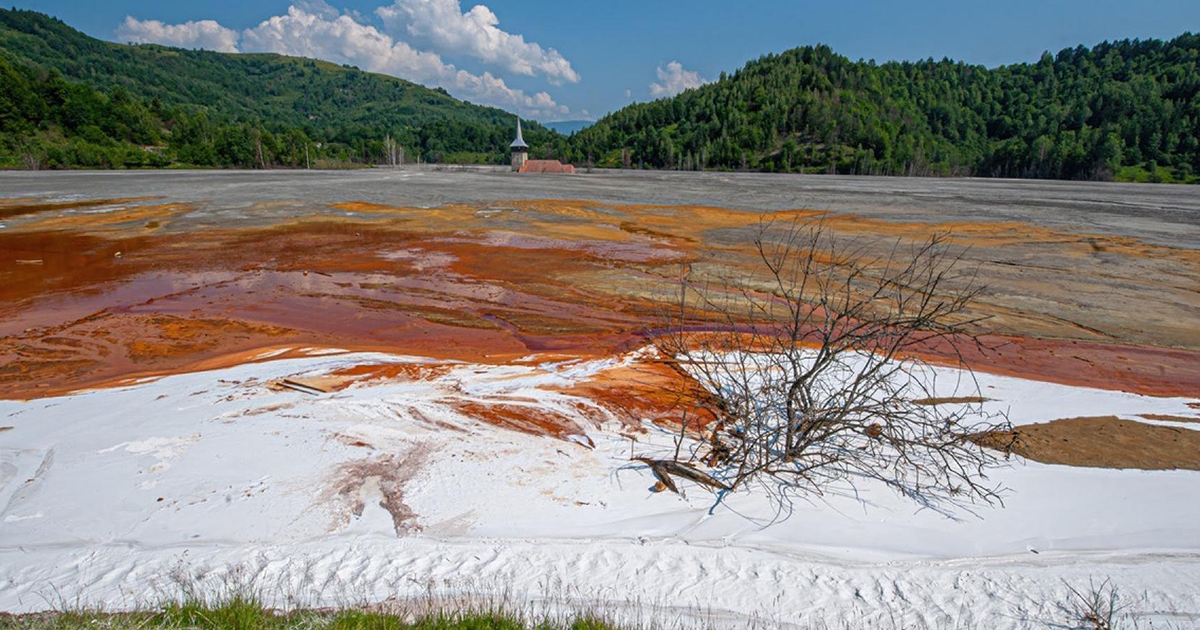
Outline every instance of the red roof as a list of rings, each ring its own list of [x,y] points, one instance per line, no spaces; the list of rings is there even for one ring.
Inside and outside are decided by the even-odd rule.
[[[563,164],[557,160],[529,160],[519,170],[520,173],[544,173],[573,174],[577,173],[573,165],[567,164]]]

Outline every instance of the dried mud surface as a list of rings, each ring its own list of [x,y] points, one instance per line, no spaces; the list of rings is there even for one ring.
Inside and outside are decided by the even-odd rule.
[[[914,182],[872,179],[581,175],[577,178],[514,178],[490,172],[438,173],[393,172],[365,174],[250,174],[244,173],[0,175],[7,198],[0,198],[0,397],[35,398],[144,377],[222,366],[328,346],[500,364],[533,354],[596,358],[639,347],[658,326],[683,268],[698,276],[745,278],[752,287],[761,269],[751,243],[766,209],[776,221],[821,220],[840,237],[863,240],[874,252],[948,232],[989,287],[977,304],[977,314],[988,316],[987,349],[965,357],[975,370],[1154,395],[1195,395],[1200,383],[1200,203],[1172,188],[1083,187],[1076,185]],[[665,367],[649,365],[608,374],[603,381],[580,385],[593,399],[665,416],[693,403],[663,399],[655,384],[673,377]],[[571,432],[553,419],[540,423],[519,406],[488,411],[496,422],[524,430]],[[949,349],[930,348],[931,358],[949,360]]]
[[[1169,470],[1173,469],[1200,470],[1200,431],[1155,425],[1107,416],[1063,419],[1047,423],[1022,426],[1010,433],[993,434],[980,438],[979,442],[986,446],[1007,451],[1038,462],[1079,467],[1156,470]]]

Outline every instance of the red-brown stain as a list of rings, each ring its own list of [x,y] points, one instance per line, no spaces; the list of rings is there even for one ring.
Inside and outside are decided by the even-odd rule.
[[[180,204],[143,205],[86,216],[55,214],[64,207],[30,209],[33,219],[0,233],[0,398],[35,398],[142,377],[234,365],[276,348],[331,347],[500,364],[539,352],[566,358],[604,358],[645,344],[670,307],[681,264],[716,260],[728,270],[750,275],[761,263],[747,240],[728,239],[728,233],[751,235],[758,225],[758,214],[700,206],[611,206],[583,200],[515,201],[476,206],[456,205],[425,209],[350,202],[335,207],[356,217],[321,214],[245,228],[178,228]],[[1035,312],[1019,316],[1005,310],[1007,326],[1027,326],[1027,334],[987,337],[988,350],[969,349],[965,358],[975,370],[1145,394],[1184,396],[1200,391],[1200,352],[1105,340]],[[959,243],[987,247],[1044,247],[1083,260],[1100,242],[1107,255],[1174,261],[1182,270],[1200,269],[1200,254],[1113,237],[1093,238],[1009,222],[895,223],[803,210],[776,214],[776,220],[823,218],[839,233],[909,239],[951,229]],[[610,407],[646,414],[681,402],[662,400],[661,380],[673,378],[658,366],[651,373],[610,375],[578,390]],[[492,413],[498,423],[562,431],[559,419],[537,420],[522,408]],[[377,368],[363,379],[407,378],[406,368]],[[953,364],[953,351],[930,346],[928,358]]]
[[[580,426],[571,418],[539,406],[534,402],[527,404],[493,403],[482,403],[470,401],[458,401],[453,406],[456,411],[475,420],[508,429],[534,435],[543,435],[563,439],[574,436],[585,439],[585,428]]]

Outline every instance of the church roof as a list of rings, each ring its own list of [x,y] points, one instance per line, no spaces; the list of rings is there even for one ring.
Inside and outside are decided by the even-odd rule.
[[[528,146],[523,139],[520,119],[518,116],[517,121],[517,135],[515,140],[511,143],[510,147],[515,149],[519,148],[523,148],[527,149]]]
[[[518,171],[521,173],[540,173],[563,174],[575,174],[576,170],[573,165],[567,164],[563,164],[557,160],[530,160]]]

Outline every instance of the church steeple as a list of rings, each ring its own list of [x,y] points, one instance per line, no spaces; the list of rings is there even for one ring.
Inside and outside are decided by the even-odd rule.
[[[528,146],[523,139],[521,124],[521,120],[518,115],[517,120],[517,135],[515,140],[511,143],[510,147],[513,149],[527,149]]]
[[[523,139],[522,135],[521,122],[519,116],[517,118],[517,134],[516,138],[510,145],[512,160],[512,170],[519,173],[525,165],[528,159],[528,146]]]

